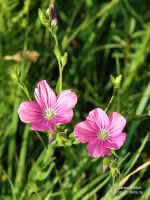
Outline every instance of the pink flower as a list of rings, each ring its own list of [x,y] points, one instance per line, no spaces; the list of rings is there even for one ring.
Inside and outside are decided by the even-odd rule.
[[[57,97],[56,95],[49,85],[47,84],[46,80],[43,80],[38,83],[37,87],[34,92],[35,97],[36,101],[26,101],[20,104],[18,111],[19,116],[22,122],[29,123],[31,124],[30,127],[32,130],[41,131],[50,131],[54,132],[54,125],[59,124],[64,124],[68,123],[72,120],[73,114],[73,107],[74,109],[76,102],[77,104],[77,97],[75,93],[69,90],[66,90],[62,91]]]
[[[96,108],[90,112],[85,121],[79,123],[75,126],[74,130],[75,136],[78,141],[82,143],[88,143],[88,153],[93,157],[99,157],[107,155],[111,153],[111,149],[116,149],[114,150],[120,149],[120,148],[123,144],[125,141],[126,137],[126,133],[122,132],[126,124],[126,122],[125,118],[118,113],[114,112],[109,116],[101,109],[100,108]]]

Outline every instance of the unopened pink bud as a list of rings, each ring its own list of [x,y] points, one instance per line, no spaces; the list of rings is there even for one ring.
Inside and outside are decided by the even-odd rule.
[[[48,141],[50,143],[52,143],[53,139],[53,137],[51,136],[49,136]]]
[[[108,165],[104,165],[103,163],[103,173],[105,173],[108,167]]]
[[[56,10],[54,5],[53,3],[50,7],[51,19],[51,24],[52,26],[56,26],[58,21],[57,22]]]

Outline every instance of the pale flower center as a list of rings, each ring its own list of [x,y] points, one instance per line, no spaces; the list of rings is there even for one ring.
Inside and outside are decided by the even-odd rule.
[[[103,141],[107,140],[109,136],[109,133],[105,130],[101,130],[101,131],[97,133],[99,134],[97,134],[99,139]]]
[[[45,118],[50,120],[54,118],[55,114],[53,110],[51,109],[47,109],[49,110],[46,110],[44,114]]]

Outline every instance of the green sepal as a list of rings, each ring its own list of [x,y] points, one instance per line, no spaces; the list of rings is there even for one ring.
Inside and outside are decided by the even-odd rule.
[[[51,28],[49,20],[47,19],[41,10],[40,8],[38,12],[38,14],[41,22],[47,29],[48,27],[48,29],[51,33]]]
[[[61,62],[63,67],[67,64],[68,56],[67,52],[65,52],[63,56],[61,58]]]
[[[113,160],[110,165],[110,172],[112,177],[114,177],[118,175],[119,173],[120,175],[120,171],[118,166],[116,160]]]
[[[104,165],[108,165],[111,164],[112,160],[112,157],[108,157],[110,156],[103,158],[103,163]]]
[[[118,158],[118,156],[114,150],[111,150],[112,154],[117,158]]]

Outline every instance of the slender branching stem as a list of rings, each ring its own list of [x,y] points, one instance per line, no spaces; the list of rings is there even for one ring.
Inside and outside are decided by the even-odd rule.
[[[115,96],[116,90],[117,89],[113,89],[113,93],[111,99],[110,99],[108,104],[105,110],[106,113],[113,100]]]

